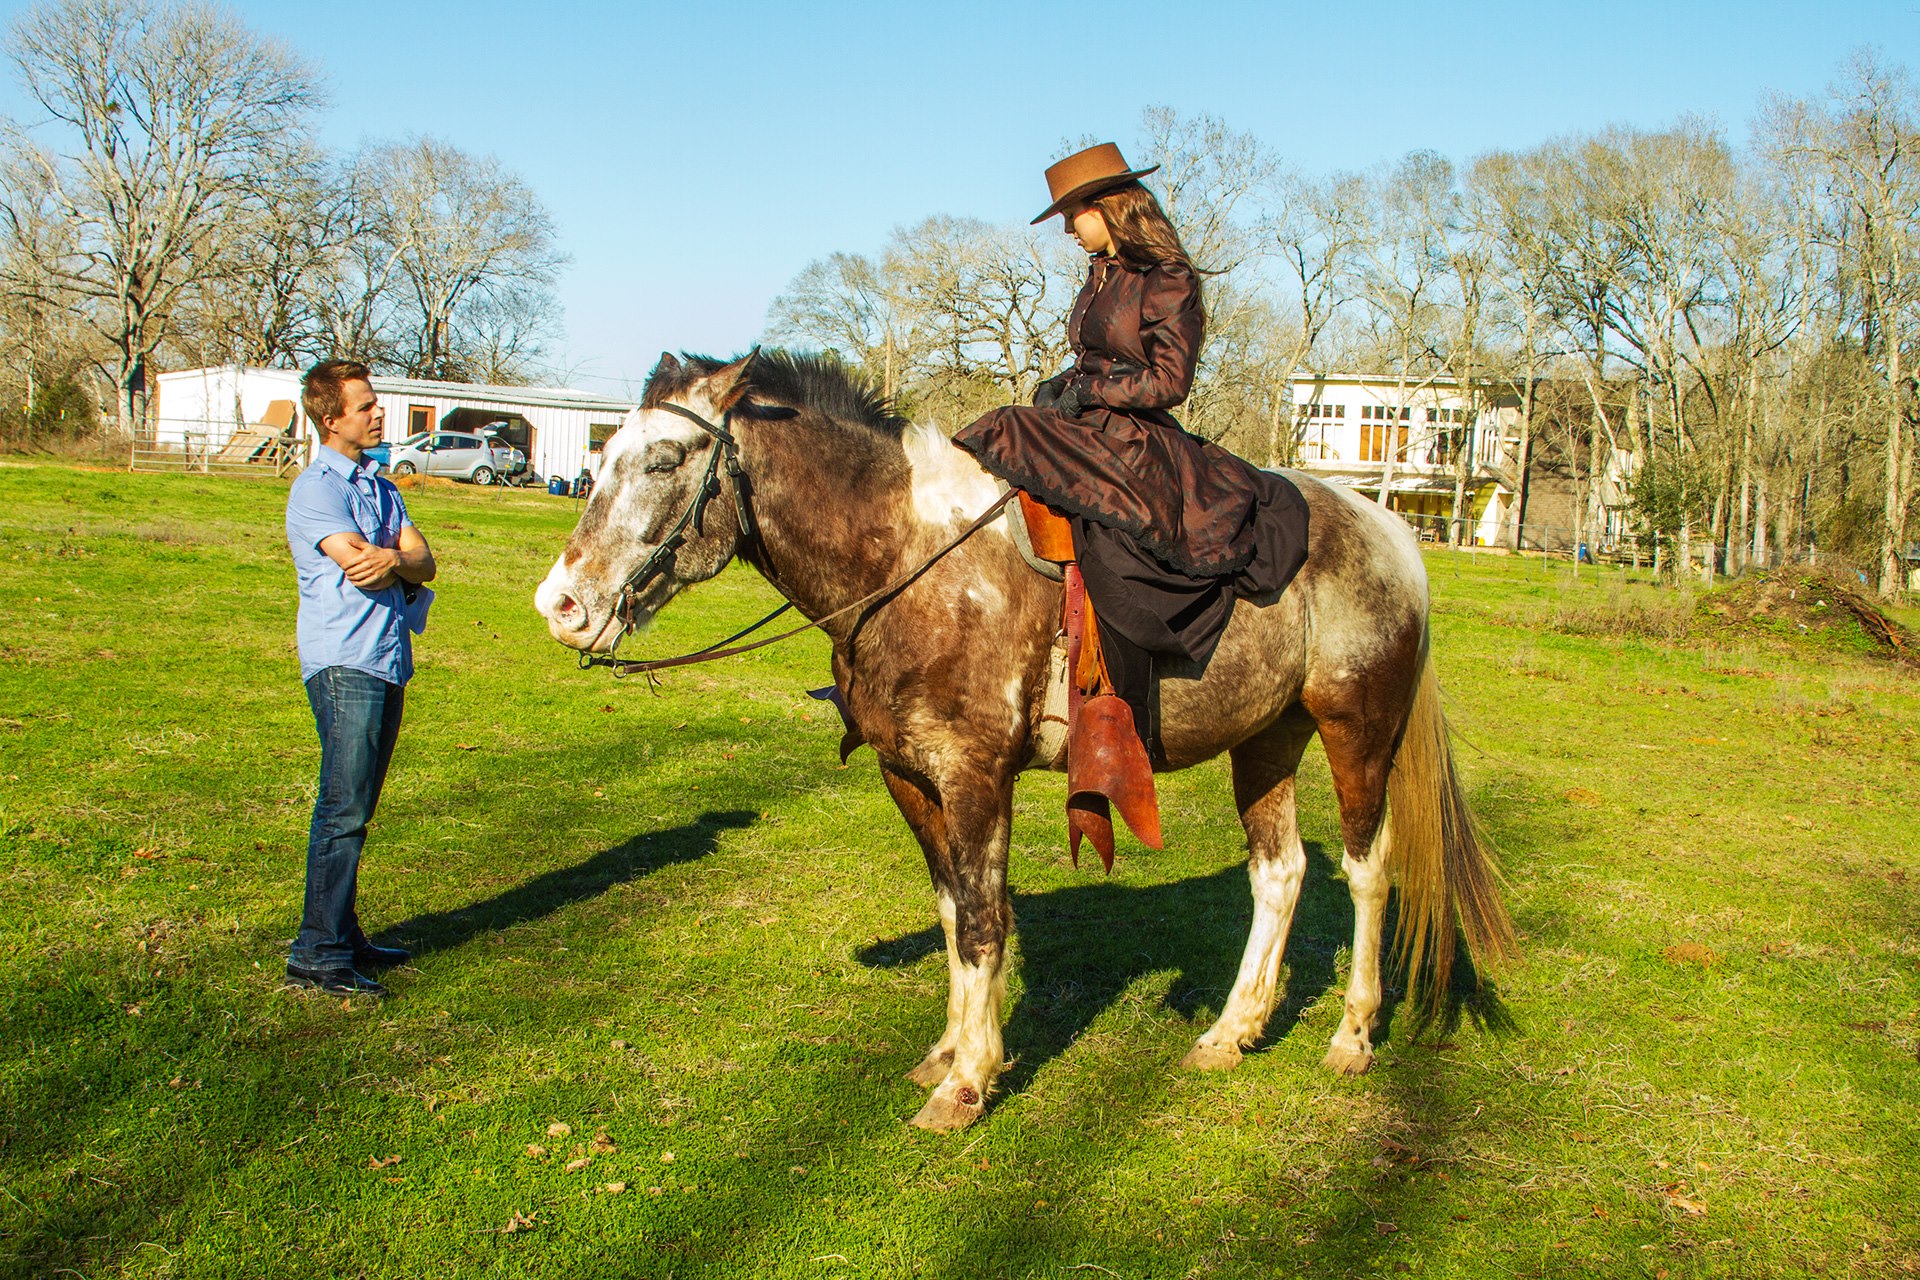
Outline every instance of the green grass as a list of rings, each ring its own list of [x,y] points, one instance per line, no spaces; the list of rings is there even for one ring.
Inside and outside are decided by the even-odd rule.
[[[921,1094],[901,1078],[941,1029],[945,975],[923,863],[864,752],[838,768],[834,716],[802,693],[829,678],[815,637],[646,683],[578,672],[530,609],[531,592],[572,525],[573,504],[539,495],[437,488],[410,501],[443,566],[397,758],[362,873],[362,915],[416,946],[387,1004],[346,1008],[278,981],[297,912],[317,750],[293,652],[293,579],[281,532],[285,485],[0,464],[0,1276],[1069,1277],[1910,1275],[1920,1270],[1920,1022],[1919,681],[1895,667],[1728,638],[1682,647],[1588,623],[1653,591],[1619,572],[1431,552],[1437,654],[1472,796],[1503,852],[1526,954],[1497,984],[1511,1027],[1408,1040],[1401,1017],[1368,1077],[1333,1079],[1317,1065],[1336,1022],[1352,914],[1331,866],[1337,819],[1317,751],[1302,776],[1303,825],[1315,855],[1290,951],[1287,997],[1264,1047],[1229,1076],[1185,1076],[1174,1067],[1229,987],[1251,911],[1223,764],[1162,780],[1168,852],[1123,851],[1111,877],[1067,863],[1057,777],[1022,781],[1011,865],[1021,931],[1003,1091],[981,1124],[949,1138],[907,1128]],[[728,633],[769,607],[765,584],[735,571],[669,610],[639,648],[674,652]]]

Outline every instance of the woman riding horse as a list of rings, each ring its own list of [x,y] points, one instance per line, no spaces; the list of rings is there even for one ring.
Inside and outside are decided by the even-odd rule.
[[[1276,596],[1293,578],[1307,557],[1308,510],[1297,488],[1281,475],[1258,470],[1226,450],[1184,431],[1171,414],[1190,391],[1206,324],[1199,275],[1155,197],[1138,180],[1159,166],[1130,171],[1117,146],[1103,143],[1065,158],[1045,171],[1052,202],[1033,222],[1061,214],[1067,231],[1091,256],[1090,271],[1067,320],[1075,364],[1039,386],[1032,405],[997,408],[960,431],[954,439],[992,473],[1070,518],[1074,552],[1100,625],[1101,645],[1116,691],[1126,700],[1153,765],[1165,765],[1159,741],[1156,659],[1165,656],[1205,665],[1221,638],[1237,596]]]

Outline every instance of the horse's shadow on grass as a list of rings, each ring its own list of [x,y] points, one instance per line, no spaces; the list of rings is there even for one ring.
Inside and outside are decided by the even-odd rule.
[[[404,943],[418,956],[459,947],[477,936],[548,916],[572,903],[599,896],[611,888],[676,864],[696,861],[714,852],[721,832],[750,825],[758,815],[748,809],[708,812],[691,822],[666,829],[640,832],[576,864],[547,871],[492,897],[454,909],[415,916],[382,931],[380,938]]]
[[[1209,874],[1163,884],[1138,886],[1098,879],[1033,894],[1014,893],[1023,989],[1005,1028],[1005,1044],[1015,1063],[1000,1082],[1005,1091],[1019,1091],[1137,981],[1151,975],[1173,973],[1163,1004],[1204,1029],[1200,1019],[1216,1016],[1232,984],[1251,923],[1252,901],[1244,863]],[[1310,846],[1307,871],[1286,956],[1288,968],[1284,999],[1269,1024],[1263,1044],[1284,1039],[1304,1010],[1335,983],[1337,954],[1351,928],[1349,897],[1318,848]],[[867,946],[856,957],[872,967],[901,967],[944,952],[944,939],[938,926]]]
[[[1141,978],[1173,972],[1163,1005],[1191,1021],[1196,1038],[1219,1012],[1233,983],[1251,923],[1253,906],[1244,863],[1209,874],[1164,884],[1134,887],[1102,879],[1034,894],[1014,894],[1023,989],[1005,1027],[1005,1044],[1014,1063],[999,1083],[1008,1092],[1021,1090]],[[1319,846],[1309,844],[1307,869],[1286,950],[1284,992],[1258,1047],[1284,1042],[1305,1011],[1341,980],[1340,953],[1352,938],[1351,896]],[[1479,986],[1463,945],[1447,998],[1439,1011],[1412,1011],[1407,1038],[1429,1031],[1448,1035],[1464,1018],[1497,1032],[1512,1025],[1492,986]],[[855,954],[861,963],[878,968],[904,967],[945,951],[938,926],[874,943]],[[1375,1044],[1389,1040],[1405,993],[1389,983],[1376,1026]],[[1391,940],[1398,900],[1396,894],[1382,931]]]

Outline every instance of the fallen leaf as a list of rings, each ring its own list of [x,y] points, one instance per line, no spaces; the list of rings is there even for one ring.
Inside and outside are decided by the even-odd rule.
[[[151,859],[158,856],[157,851],[152,849],[143,847],[134,851],[132,857],[139,859]]]
[[[616,1051],[624,1051],[631,1047],[629,1042],[623,1039],[616,1039],[611,1042],[611,1048]]]
[[[1662,1194],[1669,1205],[1684,1212],[1687,1216],[1704,1216],[1708,1210],[1705,1204],[1684,1194],[1686,1188],[1684,1183],[1673,1183],[1662,1189]]]
[[[602,1131],[597,1133],[592,1140],[591,1147],[594,1154],[611,1154],[618,1150],[617,1146],[606,1132]]]
[[[516,1211],[506,1226],[500,1229],[501,1233],[511,1234],[530,1229],[538,1225],[535,1218],[520,1211]]]
[[[668,1164],[673,1163],[676,1157],[674,1153],[670,1151],[663,1151],[659,1158],[660,1162]]]
[[[603,1185],[602,1191],[609,1194],[618,1194],[623,1193],[627,1188],[627,1184],[623,1181],[618,1182],[610,1182]]]
[[[455,745],[457,749],[463,751],[472,751],[478,749],[478,744],[459,743]]]
[[[1398,1233],[1399,1229],[1397,1225],[1391,1222],[1376,1221],[1374,1225],[1377,1235],[1386,1236]]]
[[[544,1146],[537,1144],[528,1144],[525,1149],[528,1156],[534,1159],[544,1159],[548,1153]]]
[[[546,1132],[548,1137],[561,1138],[569,1136],[572,1132],[571,1126],[564,1122],[555,1122],[549,1125]]]
[[[583,1156],[568,1162],[565,1166],[565,1172],[571,1173],[583,1170],[591,1163],[591,1157]]]
[[[1567,1076],[1575,1073],[1578,1069],[1577,1065],[1570,1064],[1561,1068],[1555,1070],[1553,1074],[1557,1076]]]
[[[373,1169],[380,1169],[389,1167],[400,1163],[402,1158],[398,1153],[384,1158],[370,1157],[368,1168]]]

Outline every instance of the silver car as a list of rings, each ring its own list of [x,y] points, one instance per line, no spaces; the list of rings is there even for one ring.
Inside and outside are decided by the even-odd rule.
[[[516,450],[495,438],[452,432],[435,432],[409,438],[392,448],[390,466],[393,476],[406,476],[418,472],[433,476],[441,476],[482,485],[492,484],[499,475],[512,474],[516,466]]]

